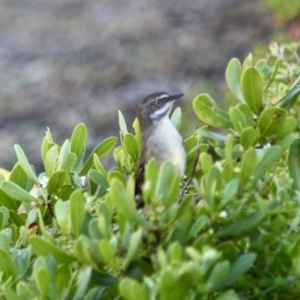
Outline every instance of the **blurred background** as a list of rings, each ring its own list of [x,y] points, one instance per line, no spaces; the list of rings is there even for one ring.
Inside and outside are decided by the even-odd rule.
[[[279,42],[300,40],[300,0],[266,0],[164,0],[38,0],[0,0],[0,167],[10,170],[16,161],[13,145],[17,143],[23,148],[29,160],[41,172],[40,147],[46,128],[50,127],[54,140],[59,143],[70,137],[73,129],[81,121],[87,125],[89,135],[88,140],[89,153],[101,140],[111,135],[118,136],[118,110],[122,111],[130,128],[134,119],[136,106],[141,98],[154,91],[183,92],[186,97],[179,103],[183,110],[183,136],[187,137],[193,132],[198,123],[192,111],[191,101],[199,93],[210,93],[218,102],[226,89],[224,74],[227,63],[233,56],[242,59],[251,51],[264,57],[269,43],[273,40]]]

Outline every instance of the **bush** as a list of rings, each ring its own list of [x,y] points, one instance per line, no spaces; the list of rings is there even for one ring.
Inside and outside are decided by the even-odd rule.
[[[38,176],[19,145],[14,148],[18,159],[7,180],[1,177],[0,201],[0,262],[1,298],[10,300],[27,299],[211,299],[296,299],[300,297],[300,236],[298,232],[300,220],[300,140],[298,136],[300,108],[298,100],[300,91],[299,44],[280,46],[272,43],[270,55],[254,64],[250,54],[241,65],[238,59],[231,59],[226,70],[226,82],[237,104],[226,112],[220,109],[209,95],[201,94],[194,99],[193,108],[200,120],[206,124],[185,140],[187,155],[186,177],[181,182],[168,162],[159,167],[154,159],[147,164],[143,194],[145,205],[142,209],[136,208],[134,194],[134,174],[140,151],[140,134],[138,122],[133,123],[135,134],[129,133],[123,115],[119,113],[121,145],[116,147],[117,137],[109,137],[98,145],[85,161],[87,130],[84,124],[78,124],[71,137],[60,146],[54,142],[48,129],[41,147],[41,156],[46,171]],[[101,158],[112,152],[117,165],[107,172],[102,165]],[[178,108],[172,116],[173,125],[180,127],[182,113]],[[36,194],[29,193],[36,184]],[[86,177],[88,182],[88,188],[82,183]]]

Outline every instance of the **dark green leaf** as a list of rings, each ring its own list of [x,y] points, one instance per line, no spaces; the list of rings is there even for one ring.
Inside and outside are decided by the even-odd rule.
[[[243,217],[243,219],[236,221],[223,230],[219,231],[217,235],[220,237],[239,236],[240,236],[253,229],[257,227],[257,225],[261,223],[261,222],[265,216],[266,215],[262,212],[258,211],[259,212],[252,213],[248,215]]]
[[[209,277],[208,281],[212,287],[211,290],[213,291],[218,290],[219,285],[226,280],[227,277],[230,271],[230,264],[228,261],[224,261],[216,264]]]
[[[246,273],[252,266],[256,258],[256,254],[252,253],[248,253],[240,256],[231,267],[230,272],[225,280],[219,284],[218,288],[220,289],[224,289],[224,288],[229,286]]]

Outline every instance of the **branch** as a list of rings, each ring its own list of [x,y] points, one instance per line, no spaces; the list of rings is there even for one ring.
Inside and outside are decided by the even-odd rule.
[[[196,170],[197,164],[199,159],[200,151],[200,146],[198,141],[197,146],[197,150],[196,157],[195,157],[192,170],[185,184],[182,189],[181,194],[180,192],[180,197],[178,202],[181,202],[185,192],[188,187],[190,183],[191,182]]]

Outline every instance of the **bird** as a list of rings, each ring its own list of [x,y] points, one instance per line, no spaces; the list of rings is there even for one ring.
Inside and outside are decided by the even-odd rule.
[[[186,165],[186,152],[183,143],[183,139],[171,121],[169,117],[174,101],[182,97],[184,93],[173,94],[169,94],[165,92],[155,92],[145,97],[139,102],[136,115],[140,125],[141,135],[141,154],[138,161],[135,179],[135,191],[136,199],[141,203],[142,187],[144,180],[144,172],[146,163],[153,157],[155,158],[159,165],[166,161],[171,162],[177,174],[182,178],[184,174]]]

